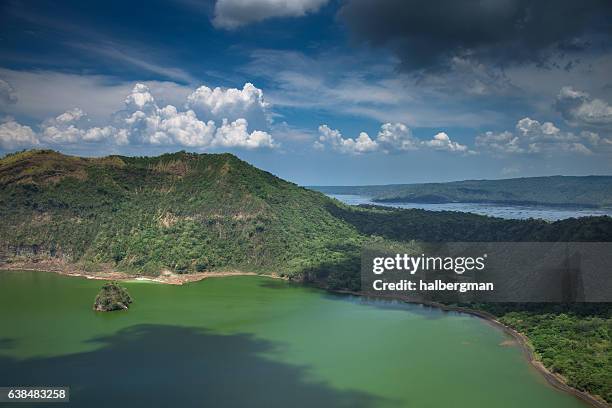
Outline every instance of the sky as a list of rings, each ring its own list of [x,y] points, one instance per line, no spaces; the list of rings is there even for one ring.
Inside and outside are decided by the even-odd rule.
[[[87,157],[114,154],[143,156],[183,150],[204,153],[230,152],[267,171],[301,185],[354,185],[426,182],[556,175],[612,174],[612,2],[601,0],[441,0],[436,2],[419,0],[186,0],[137,2],[113,1],[4,1],[0,5],[0,155],[29,148],[44,148]]]

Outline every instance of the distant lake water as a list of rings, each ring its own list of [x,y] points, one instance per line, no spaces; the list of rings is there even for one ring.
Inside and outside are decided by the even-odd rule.
[[[412,203],[383,203],[373,202],[369,197],[358,195],[328,194],[331,197],[350,205],[371,204],[398,208],[417,209],[421,209],[433,211],[456,211],[509,219],[527,219],[531,218],[549,221],[555,221],[564,219],[591,216],[601,216],[605,215],[612,216],[612,208],[603,209],[599,209],[534,206],[510,205],[475,203],[452,203],[434,204]]]

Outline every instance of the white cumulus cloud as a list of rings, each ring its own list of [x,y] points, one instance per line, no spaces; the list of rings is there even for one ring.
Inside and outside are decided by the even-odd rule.
[[[126,109],[123,114],[123,121],[126,125],[127,136],[132,142],[162,145],[177,145],[202,148],[211,147],[238,147],[251,149],[264,147],[273,148],[279,146],[267,132],[259,130],[248,132],[248,120],[242,117],[258,107],[264,109],[263,92],[247,82],[242,90],[234,89],[223,90],[219,88],[200,87],[188,97],[187,107],[198,109],[199,113],[192,109],[180,112],[173,104],[162,108],[158,107],[146,86],[137,83],[132,93],[126,99]],[[222,118],[220,126],[212,119],[205,121],[198,117],[215,118]],[[228,117],[236,119],[230,122]]]
[[[181,146],[202,149],[213,147],[240,148],[252,149],[259,148],[275,148],[280,146],[266,130],[248,130],[249,122],[244,116],[255,110],[262,112],[266,105],[263,99],[263,92],[250,84],[246,84],[242,90],[234,89],[224,90],[201,87],[190,95],[183,111],[173,105],[159,106],[149,88],[144,84],[138,82],[124,100],[123,109],[114,114],[112,122],[104,126],[91,126],[87,113],[79,108],[70,109],[55,117],[44,120],[40,125],[40,131],[37,135],[30,127],[21,125],[12,120],[2,125],[1,146],[6,149],[11,149],[21,146],[31,146],[42,143],[51,146],[87,143],[113,143],[117,145],[146,145]],[[199,107],[200,115],[190,108],[191,105]]]
[[[136,84],[132,92],[125,100],[125,109],[117,115],[116,126],[124,131],[124,136],[129,144],[178,145],[193,147],[201,147],[210,145],[215,131],[215,125],[213,121],[205,122],[199,119],[192,110],[180,111],[173,105],[168,105],[163,108],[159,108],[149,90],[144,84]]]
[[[330,145],[332,149],[341,153],[345,153],[358,154],[376,151],[379,147],[378,143],[371,139],[367,133],[361,132],[357,138],[344,138],[339,130],[329,128],[327,125],[324,124],[319,127],[319,140],[315,142],[315,148],[319,149],[323,149],[326,145]]]
[[[87,114],[82,110],[78,108],[73,108],[53,118],[45,120],[41,125],[41,140],[47,143],[56,144],[73,144],[83,142],[98,142],[115,139],[119,136],[117,130],[113,126],[95,127],[89,127]]]
[[[13,149],[21,147],[29,147],[40,143],[34,131],[28,126],[24,126],[9,118],[9,120],[1,124],[0,125],[0,147],[7,149]]]
[[[212,144],[215,146],[230,147],[242,147],[251,149],[255,148],[264,147],[273,148],[278,146],[271,136],[271,135],[266,132],[256,130],[250,133],[248,131],[248,121],[242,118],[230,123],[227,119],[223,119],[222,125],[217,130]]]
[[[422,142],[426,146],[432,148],[436,150],[442,150],[454,152],[467,152],[468,150],[467,146],[463,145],[451,140],[449,136],[444,132],[439,132],[430,140]]]
[[[157,107],[155,100],[150,91],[149,87],[141,83],[137,83],[134,87],[129,95],[125,99],[124,103],[127,110],[142,111],[156,109]]]
[[[593,148],[599,145],[606,145],[609,139],[601,136],[594,132],[584,131],[578,134],[561,130],[551,122],[542,123],[527,117],[518,121],[513,132],[509,131],[497,132],[488,131],[476,137],[475,144],[480,149],[500,154],[519,154],[524,153],[531,154],[556,152],[570,152],[584,154],[593,154]]]
[[[357,138],[344,138],[339,130],[330,128],[324,124],[319,127],[319,138],[314,144],[315,148],[321,150],[328,146],[333,150],[342,153],[359,154],[379,151],[385,153],[390,153],[423,149],[443,150],[453,152],[472,153],[467,147],[451,140],[447,134],[443,132],[438,133],[430,140],[422,140],[413,136],[411,131],[404,123],[384,123],[374,140],[365,132],[361,132]]]
[[[213,21],[215,27],[227,29],[234,29],[244,25],[261,21],[269,18],[278,17],[300,17],[310,13],[318,11],[329,0],[217,0],[214,11],[215,15]]]
[[[384,149],[388,151],[393,151],[397,150],[401,151],[416,150],[420,147],[420,140],[413,136],[411,131],[405,124],[399,123],[386,123],[382,125],[377,137],[377,141],[381,146]]]
[[[252,125],[259,127],[268,125],[268,114],[267,110],[269,105],[264,99],[263,91],[250,83],[245,83],[242,89],[232,88],[224,89],[217,87],[213,89],[206,86],[201,86],[188,96],[187,101],[187,108],[192,109],[201,117],[211,118],[215,120],[221,120],[226,119],[233,121],[244,117]]]

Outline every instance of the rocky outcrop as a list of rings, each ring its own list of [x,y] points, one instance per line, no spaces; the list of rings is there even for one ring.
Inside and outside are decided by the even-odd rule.
[[[105,312],[119,310],[124,310],[128,309],[133,300],[125,288],[120,286],[117,282],[109,282],[104,285],[96,297],[93,307],[94,311],[101,311]]]

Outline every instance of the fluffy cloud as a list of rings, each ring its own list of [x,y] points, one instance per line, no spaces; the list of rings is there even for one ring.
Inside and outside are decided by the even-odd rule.
[[[385,151],[393,151],[397,150],[402,151],[415,150],[419,148],[420,140],[413,136],[411,130],[405,125],[401,123],[386,123],[381,126],[381,129],[378,134],[377,141]]]
[[[67,124],[76,122],[82,119],[86,114],[82,110],[78,108],[74,108],[74,109],[67,111],[60,115],[55,118],[55,121],[60,124]]]
[[[592,148],[599,145],[606,148],[610,139],[600,137],[598,133],[584,131],[579,134],[563,131],[550,122],[539,123],[541,122],[526,117],[518,121],[514,132],[506,131],[497,133],[489,131],[476,137],[475,144],[480,149],[500,154],[510,154],[525,153],[529,154],[542,153],[548,153],[558,151],[585,154],[593,154]]]
[[[139,144],[170,145],[179,145],[191,147],[205,147],[210,145],[214,135],[215,129],[215,125],[213,121],[204,122],[198,119],[193,111],[179,112],[173,105],[169,105],[161,109],[155,106],[154,110],[148,113],[139,110],[132,113],[125,118],[127,136],[131,143]]]
[[[236,89],[224,91],[218,88],[208,94],[206,98],[202,97],[204,87],[200,88],[190,96],[186,106],[193,104],[207,107],[208,115],[220,115],[227,114],[237,118],[231,122],[226,116],[220,122],[220,126],[209,116],[206,121],[199,118],[198,114],[192,109],[180,110],[171,104],[160,108],[147,85],[137,83],[124,100],[124,108],[114,114],[112,123],[103,127],[90,126],[87,114],[79,108],[71,109],[55,117],[42,122],[38,136],[31,128],[12,121],[3,124],[0,134],[0,145],[6,149],[43,143],[49,145],[105,142],[116,144],[182,146],[202,149],[212,147],[235,147],[251,149],[260,148],[274,148],[279,146],[268,132],[262,130],[248,131],[249,122],[240,113],[250,113],[253,104],[257,104],[261,109],[265,107],[262,91],[247,83],[242,91]]]
[[[238,147],[250,149],[264,147],[273,148],[278,146],[267,132],[258,130],[248,133],[248,120],[240,116],[251,113],[257,105],[262,112],[266,106],[263,100],[263,92],[250,84],[245,84],[243,90],[233,89],[224,90],[217,88],[200,87],[188,97],[187,107],[193,107],[199,110],[199,115],[193,110],[180,111],[170,104],[160,109],[146,86],[138,83],[125,102],[126,110],[122,113],[128,139],[133,142],[161,145],[178,145],[201,148],[212,147]],[[217,127],[215,120],[201,121],[200,116],[222,118],[221,126]],[[230,122],[229,118],[237,118]]]
[[[130,94],[126,97],[124,102],[126,109],[136,111],[150,111],[158,108],[156,104],[155,100],[150,91],[149,87],[141,83],[137,83],[132,90]]]
[[[250,133],[247,132],[248,124],[247,120],[242,118],[230,123],[227,119],[223,119],[222,126],[218,128],[213,142],[213,146],[232,147],[241,147],[253,149],[253,148],[264,147],[273,148],[278,146],[269,133],[261,131],[254,131]]]
[[[589,155],[598,152],[612,152],[612,138],[602,136],[596,132],[584,131],[577,133],[563,131],[551,122],[540,122],[527,117],[518,121],[514,131],[493,132],[489,131],[477,136],[475,140],[475,151],[467,146],[451,139],[447,133],[443,132],[438,133],[428,140],[416,138],[407,126],[401,123],[386,123],[382,125],[380,130],[375,138],[371,138],[367,133],[361,132],[357,138],[345,138],[339,130],[332,129],[325,125],[319,126],[319,137],[314,143],[314,147],[320,150],[327,148],[341,153],[360,154],[372,152],[393,153],[420,150],[433,150],[464,154],[491,153],[496,155],[552,153],[556,152],[575,153]]]
[[[65,126],[67,127],[47,126],[42,126],[41,141],[52,144],[74,144],[82,142],[100,142],[114,139],[119,144],[127,144],[125,137],[125,131],[121,129],[119,130],[112,126],[94,127],[83,129],[77,127],[73,125]]]
[[[452,141],[449,137],[445,132],[441,132],[437,134],[430,140],[421,143],[426,146],[436,150],[442,150],[454,152],[467,152],[468,150],[467,146],[462,145],[457,142]]]
[[[39,141],[34,132],[29,126],[25,126],[18,123],[11,119],[8,120],[0,125],[0,146],[4,149],[12,149],[31,146],[39,144]]]
[[[193,110],[179,111],[174,105],[168,105],[162,108],[158,106],[148,87],[143,84],[136,84],[131,92],[124,100],[125,109],[116,115],[116,125],[123,130],[126,141],[132,144],[177,145],[192,147],[204,147],[210,145],[216,128],[214,121],[210,120],[206,122],[200,120]]]
[[[187,108],[192,109],[200,116],[210,118],[217,120],[227,119],[233,121],[242,118],[246,118],[253,126],[266,126],[269,120],[267,111],[269,104],[265,102],[262,90],[247,82],[242,89],[231,88],[225,89],[217,87],[213,89],[202,85],[187,97]]]
[[[320,7],[328,2],[328,0],[217,0],[215,7],[215,16],[213,20],[214,27],[229,29],[234,29],[241,26],[275,17],[300,17],[312,12],[316,12]]]
[[[54,144],[73,144],[83,142],[98,142],[114,139],[118,141],[121,136],[119,132],[113,126],[95,127],[88,127],[88,121],[87,114],[79,108],[74,108],[63,113],[54,118],[48,119],[42,123],[40,139],[44,142]]]
[[[81,140],[85,131],[76,125],[81,124],[86,115],[80,108],[74,108],[63,113],[54,118],[49,119],[43,122],[41,126],[42,130],[42,137],[45,141],[53,143],[75,143]]]
[[[555,105],[557,109],[568,123],[574,126],[597,127],[612,128],[612,106],[600,99],[590,97],[588,93],[575,90],[571,87],[563,87],[558,94]]]
[[[341,153],[359,154],[378,151],[385,153],[389,153],[422,149],[445,150],[443,151],[470,153],[467,147],[451,140],[447,134],[442,132],[437,134],[430,140],[421,140],[413,136],[411,131],[405,124],[399,123],[386,123],[382,125],[375,139],[373,139],[365,132],[361,132],[357,138],[344,138],[339,130],[332,129],[325,125],[319,126],[319,139],[314,143],[314,147],[321,150],[328,146]]]
[[[315,148],[320,149],[324,149],[325,145],[329,145],[334,150],[343,153],[359,154],[376,151],[379,147],[378,143],[372,140],[367,133],[361,132],[357,138],[344,138],[339,130],[332,129],[324,124],[319,127],[319,140],[315,142]]]

